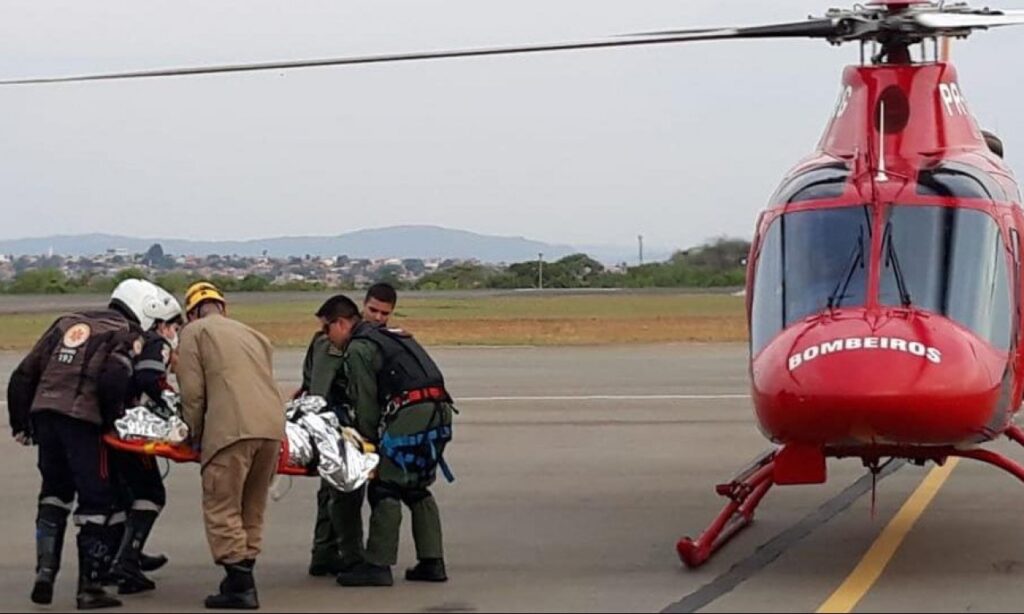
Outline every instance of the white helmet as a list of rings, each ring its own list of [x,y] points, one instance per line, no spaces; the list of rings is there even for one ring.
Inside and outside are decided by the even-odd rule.
[[[137,318],[142,329],[149,330],[153,327],[156,321],[169,321],[181,317],[181,307],[177,300],[167,291],[153,283],[142,279],[128,279],[121,282],[114,290],[110,299],[111,304],[117,303],[123,306]]]

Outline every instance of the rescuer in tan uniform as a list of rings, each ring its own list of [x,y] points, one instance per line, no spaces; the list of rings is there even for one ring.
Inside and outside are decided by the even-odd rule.
[[[213,284],[199,282],[187,290],[185,308],[189,322],[182,331],[179,351],[178,378],[181,391],[183,416],[191,431],[193,445],[200,445],[203,494],[202,503],[208,541],[215,562],[225,568],[227,576],[220,586],[220,593],[206,598],[206,608],[253,609],[259,606],[252,570],[261,545],[264,512],[272,479],[276,472],[280,443],[285,434],[283,403],[272,373],[272,346],[262,334],[226,316],[226,299]]]

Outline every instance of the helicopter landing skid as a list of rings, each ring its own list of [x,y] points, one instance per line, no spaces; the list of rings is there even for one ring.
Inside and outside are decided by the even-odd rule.
[[[1024,482],[1024,468],[1021,464],[998,453],[982,449],[972,449],[970,450],[959,451],[954,455],[986,462],[1009,473],[1023,482]],[[1024,429],[1012,423],[1003,433],[1007,437],[1024,447]]]
[[[762,455],[730,482],[716,486],[716,493],[730,500],[712,523],[696,540],[684,536],[677,542],[676,549],[681,561],[689,568],[699,567],[727,542],[753,521],[754,511],[768,491],[775,483],[775,460],[780,450],[771,450]],[[901,458],[922,463],[930,460],[942,466],[948,457],[960,457],[981,461],[1004,470],[1024,483],[1024,465],[993,451],[984,449],[928,448],[886,445],[882,446],[839,448],[828,449],[826,455],[833,458],[856,457],[877,462],[882,457]],[[1024,429],[1016,425],[1011,425],[1003,433],[1009,438],[1024,447]]]
[[[677,553],[685,565],[692,568],[702,565],[710,556],[739,532],[752,522],[755,509],[774,483],[774,464],[778,450],[770,450],[760,457],[730,482],[716,485],[716,493],[730,500],[709,527],[695,540],[688,537],[681,538],[676,545]]]

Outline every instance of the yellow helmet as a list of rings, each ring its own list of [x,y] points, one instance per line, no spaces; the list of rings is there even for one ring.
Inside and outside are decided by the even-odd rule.
[[[227,302],[223,293],[213,284],[209,282],[198,282],[193,284],[187,289],[185,299],[185,312],[189,313],[197,307],[203,302],[211,300],[219,302],[225,306]]]

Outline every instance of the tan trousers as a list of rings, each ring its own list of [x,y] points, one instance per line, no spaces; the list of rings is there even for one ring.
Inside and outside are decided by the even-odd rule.
[[[207,537],[214,560],[217,564],[233,564],[248,559],[255,559],[260,552],[264,515],[271,482],[276,473],[280,442],[263,439],[241,440],[218,452],[202,469],[203,500],[202,504]]]

